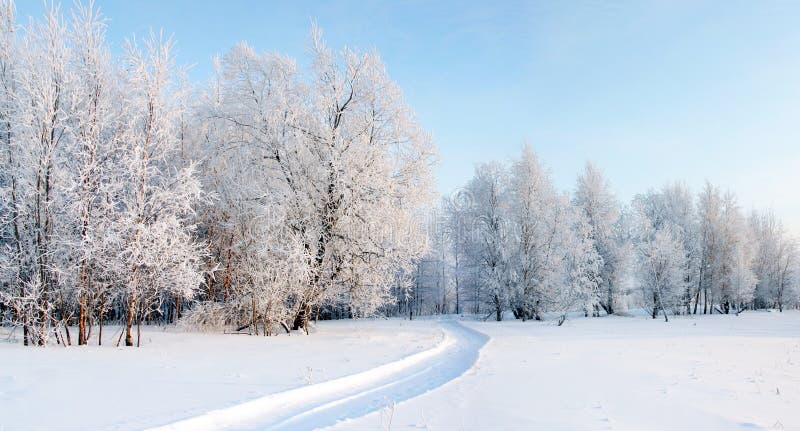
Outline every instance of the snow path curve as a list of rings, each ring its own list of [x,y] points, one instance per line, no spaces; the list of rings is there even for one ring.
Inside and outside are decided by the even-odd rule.
[[[438,345],[432,348],[360,373],[269,395],[226,408],[213,411],[149,430],[153,431],[214,430],[224,429],[249,430],[311,430],[333,425],[341,420],[356,418],[381,409],[391,402],[398,403],[423,394],[459,377],[473,366],[478,359],[479,351],[488,340],[487,336],[453,321],[440,322],[445,337]]]

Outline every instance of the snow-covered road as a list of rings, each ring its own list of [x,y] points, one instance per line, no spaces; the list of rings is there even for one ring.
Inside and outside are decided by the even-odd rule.
[[[440,322],[445,336],[439,344],[430,349],[384,365],[353,375],[266,396],[231,407],[213,411],[154,429],[159,431],[241,429],[295,430],[314,429],[331,425],[345,419],[356,418],[381,409],[389,404],[407,400],[432,390],[462,375],[475,364],[481,347],[486,343],[488,337],[457,322]]]

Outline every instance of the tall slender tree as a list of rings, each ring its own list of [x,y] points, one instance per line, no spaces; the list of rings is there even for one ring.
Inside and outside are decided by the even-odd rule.
[[[573,198],[573,202],[583,213],[587,220],[590,229],[589,236],[593,242],[595,251],[602,259],[603,264],[600,273],[601,290],[599,304],[609,315],[614,313],[614,302],[619,293],[625,265],[627,248],[620,224],[620,213],[619,204],[611,191],[610,184],[601,171],[594,164],[587,162],[583,173],[578,177],[576,189]]]

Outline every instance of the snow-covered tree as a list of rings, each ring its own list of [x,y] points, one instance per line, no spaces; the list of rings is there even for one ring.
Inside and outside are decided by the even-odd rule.
[[[63,325],[66,311],[62,307],[59,320],[53,314],[62,298],[60,287],[65,287],[68,280],[64,275],[63,232],[59,223],[65,207],[60,188],[65,172],[61,163],[69,131],[69,112],[71,77],[67,68],[71,50],[67,44],[67,28],[58,7],[51,5],[42,21],[33,22],[27,27],[15,52],[16,70],[11,71],[12,96],[10,100],[13,112],[10,126],[11,136],[8,141],[10,176],[12,180],[12,216],[15,232],[13,251],[16,270],[15,284],[19,286],[18,298],[11,298],[24,330],[24,339],[39,345],[44,345],[54,325]]]
[[[664,318],[668,321],[667,309],[673,311],[680,306],[686,283],[686,267],[684,251],[682,244],[671,225],[665,225],[657,229],[653,227],[653,223],[645,215],[639,222],[639,236],[637,244],[638,272],[638,281],[642,290],[643,298],[652,310],[652,316],[655,320],[659,311],[663,312]]]
[[[771,211],[759,212],[754,211],[749,220],[750,230],[752,234],[752,241],[755,245],[752,268],[757,280],[754,296],[756,308],[775,307],[782,311],[795,286],[794,278],[797,262],[797,248],[795,240],[791,238],[781,222]]]
[[[399,272],[409,273],[412,262],[424,255],[426,239],[417,218],[430,197],[430,167],[433,160],[430,137],[419,127],[394,82],[390,81],[376,53],[361,54],[347,49],[335,53],[327,48],[315,28],[312,43],[314,59],[310,83],[302,82],[293,60],[271,54],[258,54],[246,44],[237,45],[221,61],[217,83],[208,96],[209,140],[214,157],[223,157],[229,161],[208,160],[208,183],[218,185],[221,197],[244,214],[268,214],[275,229],[268,243],[292,237],[290,244],[299,244],[307,259],[294,259],[293,274],[306,274],[307,281],[292,286],[284,306],[291,307],[292,327],[306,329],[313,310],[336,304],[346,304],[354,315],[370,314],[388,301]],[[239,218],[235,215],[217,214],[206,229],[235,242],[252,240],[229,230],[226,225],[251,231],[249,224],[266,222],[258,217]],[[231,159],[243,164],[245,173],[226,173]],[[297,255],[293,253],[281,253],[282,259]]]
[[[110,260],[115,260],[113,245],[109,240],[113,236],[111,229],[116,212],[114,201],[119,192],[121,172],[126,167],[116,165],[121,128],[120,111],[116,103],[121,99],[117,83],[120,76],[112,62],[105,38],[105,20],[91,7],[77,5],[72,18],[70,37],[72,45],[70,67],[74,77],[70,106],[70,138],[65,146],[68,156],[64,163],[69,168],[62,187],[67,206],[64,223],[69,234],[65,239],[70,264],[67,268],[73,286],[70,295],[77,304],[78,345],[87,344],[87,325],[91,325],[92,311],[102,314],[108,303],[105,297],[110,288],[109,279],[102,273]]]
[[[589,237],[593,242],[595,251],[602,259],[602,268],[600,272],[600,282],[599,305],[609,314],[614,314],[615,300],[619,295],[620,287],[628,259],[628,246],[621,221],[619,204],[611,190],[610,184],[603,174],[601,170],[591,163],[587,163],[583,173],[578,177],[576,189],[573,198],[573,202],[583,213],[587,220],[589,227]]]
[[[698,205],[698,215],[700,231],[698,238],[700,242],[699,284],[698,293],[702,291],[704,304],[703,309],[703,314],[713,310],[713,300],[709,304],[711,295],[719,282],[718,276],[720,272],[721,264],[719,257],[721,248],[720,230],[722,201],[718,188],[707,182],[699,196]],[[698,297],[696,304],[700,302]]]
[[[520,159],[513,164],[510,177],[510,217],[512,235],[509,239],[509,265],[514,274],[516,293],[515,297],[516,313],[523,319],[534,318],[540,321],[542,312],[549,308],[569,308],[579,301],[583,307],[591,307],[597,303],[597,286],[599,274],[588,275],[589,272],[597,272],[598,268],[588,271],[587,263],[602,263],[602,259],[596,253],[588,224],[583,216],[572,208],[566,195],[557,192],[547,172],[529,146],[524,146]],[[591,259],[586,258],[591,252]]]
[[[416,123],[413,113],[403,100],[395,83],[390,80],[377,53],[361,54],[348,49],[335,53],[326,47],[318,30],[314,29],[312,36],[312,50],[315,57],[308,110],[297,112],[296,121],[288,125],[297,135],[301,144],[312,151],[311,157],[303,161],[312,175],[304,185],[313,211],[308,224],[302,226],[314,258],[311,263],[311,282],[300,299],[295,327],[306,326],[310,307],[319,301],[345,299],[360,314],[370,314],[376,305],[386,300],[396,272],[407,270],[412,260],[424,253],[426,240],[416,218],[419,209],[430,202],[431,168],[433,152],[429,135]]]
[[[576,309],[582,309],[587,317],[591,310],[596,310],[601,297],[602,271],[604,264],[603,258],[598,252],[591,234],[592,230],[591,226],[580,209],[573,207],[568,207],[569,213],[567,214],[570,228],[564,250],[566,255],[561,287],[557,292],[557,296],[555,301],[556,309],[560,311],[559,326],[566,319],[567,313]]]
[[[660,189],[655,191],[651,190],[634,198],[634,206],[649,219],[654,229],[658,230],[664,226],[669,226],[676,237],[681,243],[684,251],[686,291],[683,298],[683,307],[674,309],[675,313],[683,310],[687,313],[691,312],[691,304],[694,299],[696,308],[699,299],[699,295],[696,286],[698,278],[699,254],[698,225],[692,193],[687,185],[680,183],[672,183],[664,186]]]
[[[508,304],[511,282],[509,270],[508,228],[508,201],[505,192],[508,174],[500,163],[490,163],[477,166],[473,177],[467,185],[466,189],[471,197],[470,217],[473,228],[475,245],[474,250],[479,280],[478,281],[482,299],[490,305],[497,321],[502,320],[503,311]]]
[[[717,187],[707,183],[700,195],[698,206],[698,213],[700,229],[699,239],[699,286],[695,308],[699,302],[699,292],[703,292],[704,312],[712,313],[716,310],[728,314],[733,307],[740,307],[752,300],[757,278],[752,271],[753,259],[753,248],[749,227],[738,206],[734,195],[730,192],[722,194]]]
[[[9,321],[24,327],[26,345],[28,341],[27,317],[21,303],[12,299],[24,297],[25,293],[21,270],[22,247],[20,227],[18,187],[19,177],[18,160],[15,147],[16,133],[15,128],[19,111],[17,95],[16,75],[19,65],[18,47],[14,4],[9,0],[2,0],[0,4],[0,322]]]
[[[778,262],[778,282],[776,283],[775,302],[780,312],[788,305],[792,305],[796,308],[800,303],[800,253],[798,249],[797,239],[785,237],[782,242],[781,247],[783,251]]]
[[[470,214],[472,198],[466,190],[460,190],[452,196],[444,200],[443,205],[445,229],[447,233],[449,249],[452,260],[453,289],[455,298],[455,314],[462,312],[465,299],[463,294],[471,281],[474,286],[474,280],[471,280],[472,270],[471,254],[469,248],[472,244],[471,238],[472,232],[470,220]]]
[[[426,220],[426,226],[429,246],[427,254],[416,261],[413,277],[413,287],[398,299],[411,319],[416,314],[442,314],[449,313],[451,309],[451,302],[458,304],[459,295],[454,290],[453,284],[458,280],[453,273],[454,268],[452,264],[450,226],[442,210],[446,202],[442,201],[442,203],[431,210]],[[455,254],[457,259],[460,254]]]
[[[126,303],[125,345],[133,346],[132,325],[159,309],[161,302],[172,296],[192,299],[203,280],[200,268],[204,254],[204,246],[194,239],[195,226],[191,222],[195,205],[202,197],[199,181],[195,178],[194,167],[177,168],[168,162],[180,148],[179,129],[180,112],[178,100],[185,93],[176,79],[172,43],[151,35],[140,47],[135,41],[128,44],[125,65],[126,71],[123,127],[121,140],[125,145],[122,162],[126,170],[117,200],[123,211],[115,222],[114,228],[119,242],[120,265],[114,268],[118,279],[123,280],[122,295]]]
[[[737,204],[735,196],[732,192],[727,192],[723,198],[719,231],[720,245],[718,287],[715,297],[719,299],[723,313],[728,314],[734,307],[738,310],[752,301],[757,279],[751,268],[753,261],[753,250],[751,236],[748,225]]]
[[[78,325],[78,344],[86,344],[92,319],[102,320],[105,312],[123,297],[128,299],[127,315],[146,316],[159,307],[153,298],[193,291],[200,281],[190,276],[202,256],[188,218],[199,191],[189,169],[178,171],[167,161],[173,133],[169,130],[176,108],[163,101],[170,97],[167,60],[151,61],[158,50],[151,44],[149,61],[129,61],[124,72],[115,67],[104,38],[105,24],[94,7],[77,5],[67,20],[56,6],[50,4],[43,20],[25,26],[19,39],[13,24],[13,5],[2,2],[2,71],[3,169],[1,189],[4,196],[2,212],[2,295],[0,302],[12,309],[10,322],[23,328],[23,339],[43,346],[53,334],[58,342],[71,344],[70,325]]]

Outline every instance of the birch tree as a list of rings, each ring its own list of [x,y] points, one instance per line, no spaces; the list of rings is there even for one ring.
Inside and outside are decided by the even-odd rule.
[[[594,164],[587,162],[583,172],[578,178],[577,185],[573,198],[573,202],[583,213],[587,220],[589,227],[589,237],[593,242],[595,251],[602,259],[602,267],[600,273],[601,282],[599,304],[608,314],[614,314],[614,299],[619,295],[620,285],[627,257],[627,249],[621,227],[619,204],[611,191],[610,185],[604,175]]]
[[[680,241],[675,236],[671,227],[665,226],[658,230],[653,230],[646,226],[638,247],[639,269],[639,279],[645,300],[649,302],[652,310],[652,318],[655,319],[660,310],[663,314],[664,318],[668,322],[667,310],[672,310],[679,305],[685,288],[685,259]]]
[[[471,229],[469,215],[472,199],[464,189],[444,201],[443,205],[449,249],[453,262],[453,276],[455,300],[455,314],[462,313],[462,293],[465,289],[469,277],[470,257],[469,253]]]
[[[70,65],[74,75],[74,86],[71,94],[70,139],[67,146],[69,156],[65,163],[70,170],[63,187],[66,198],[68,215],[64,222],[75,235],[68,240],[73,283],[76,287],[72,293],[77,303],[78,345],[86,344],[92,310],[102,311],[105,307],[103,295],[111,283],[104,277],[102,268],[114,259],[109,241],[111,227],[116,211],[113,200],[119,191],[120,170],[126,167],[114,165],[121,127],[118,107],[114,104],[121,99],[116,83],[120,76],[112,63],[105,39],[105,21],[91,5],[87,6],[77,5],[73,12],[70,40],[73,46]]]
[[[503,166],[497,163],[479,165],[476,169],[475,175],[467,185],[471,198],[471,216],[475,234],[475,250],[480,284],[484,301],[489,304],[497,321],[501,321],[504,308],[508,305],[511,283],[509,268],[509,254],[507,232],[508,201],[504,192],[507,182],[507,175]]]
[[[652,310],[651,315],[655,320],[660,310],[663,314],[664,318],[668,322],[668,310],[676,314],[685,294],[688,269],[682,235],[682,229],[671,222],[665,213],[666,206],[653,204],[662,201],[653,197],[658,195],[650,194],[649,196],[638,196],[634,201],[634,214],[637,266],[637,281],[642,291],[642,299]]]
[[[26,294],[23,277],[20,205],[19,196],[19,160],[17,156],[16,141],[17,135],[16,124],[19,114],[19,107],[16,75],[20,67],[14,5],[10,0],[3,0],[0,4],[0,308],[0,321],[9,321],[23,327],[24,335],[24,344],[28,344],[29,329],[28,324],[30,318],[21,300]]]
[[[132,325],[156,310],[167,294],[192,299],[203,280],[200,267],[204,254],[203,245],[194,240],[195,225],[191,224],[194,204],[202,198],[199,182],[194,175],[194,166],[178,169],[168,163],[172,155],[180,149],[178,100],[183,94],[175,77],[174,60],[171,41],[164,41],[152,35],[140,46],[134,41],[128,43],[125,65],[126,69],[124,127],[122,139],[127,145],[124,151],[123,162],[127,169],[119,201],[125,212],[118,218],[115,228],[120,238],[120,254],[123,258],[122,263],[117,269],[119,278],[126,281],[121,294],[126,303],[125,332],[125,346],[133,346]]]
[[[20,292],[17,303],[22,315],[25,338],[38,345],[44,345],[54,325],[62,325],[64,320],[56,320],[54,315],[64,274],[61,270],[64,256],[59,251],[61,236],[56,223],[63,213],[64,207],[63,196],[59,194],[59,185],[65,173],[57,162],[61,158],[68,131],[69,93],[72,82],[67,67],[70,54],[67,44],[67,29],[59,9],[51,4],[42,21],[32,21],[27,27],[16,52],[18,68],[11,81],[14,88],[11,100],[16,111],[12,125],[8,148],[13,154],[10,159],[12,182],[12,209],[15,234],[15,256]]]
[[[718,275],[717,279],[720,281],[716,295],[720,302],[723,313],[728,314],[736,306],[736,311],[752,300],[757,278],[752,271],[753,257],[752,242],[749,227],[746,223],[737,204],[735,196],[732,192],[727,192],[723,198],[719,230],[720,238]]]
[[[513,258],[517,287],[519,314],[523,319],[534,318],[539,321],[546,307],[557,305],[556,299],[563,282],[562,276],[567,256],[567,245],[570,241],[571,232],[569,203],[565,196],[558,193],[553,186],[547,172],[529,146],[524,146],[520,159],[513,164],[511,178],[511,218],[513,222]]]
[[[790,237],[783,224],[771,211],[758,212],[754,211],[749,218],[750,230],[753,236],[754,252],[752,268],[756,278],[756,284],[754,298],[756,308],[774,307],[782,311],[796,282],[794,278],[797,262],[797,249],[796,240]]]
[[[699,300],[699,277],[700,253],[699,228],[692,192],[684,183],[676,182],[664,186],[657,190],[651,190],[634,198],[634,206],[648,218],[654,229],[658,230],[665,226],[669,226],[674,236],[681,242],[684,252],[684,261],[686,265],[684,273],[686,277],[685,283],[686,289],[683,296],[683,307],[673,310],[677,312],[691,312],[691,302],[695,300],[695,308]]]

